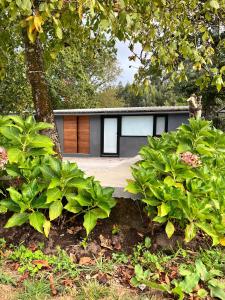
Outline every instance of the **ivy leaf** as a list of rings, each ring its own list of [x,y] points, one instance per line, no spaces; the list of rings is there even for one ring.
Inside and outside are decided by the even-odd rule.
[[[171,239],[171,237],[173,234],[175,230],[174,226],[172,222],[168,221],[165,229],[167,235],[169,239],[170,237]]]

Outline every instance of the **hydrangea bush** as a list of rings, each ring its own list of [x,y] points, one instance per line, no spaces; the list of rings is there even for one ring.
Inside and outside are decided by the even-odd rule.
[[[75,214],[84,214],[84,226],[88,235],[95,226],[98,219],[108,218],[111,210],[117,202],[112,198],[113,188],[103,188],[98,181],[95,181],[93,177],[85,177],[84,173],[79,169],[75,163],[63,162],[55,156],[53,148],[54,144],[50,138],[39,133],[42,130],[53,127],[49,124],[41,122],[36,122],[32,116],[23,119],[18,116],[11,116],[9,117],[0,117],[0,181],[2,189],[0,204],[0,213],[12,212],[5,226],[7,228],[15,226],[19,226],[27,222],[37,230],[48,237],[51,226],[51,222],[61,216],[64,210],[68,211]],[[7,186],[5,182],[10,183],[10,187]]]
[[[142,160],[133,166],[133,174],[134,180],[129,180],[127,190],[132,193],[139,193],[141,197],[141,201],[146,204],[145,209],[148,215],[153,221],[164,224],[166,232],[169,238],[172,236],[178,225],[185,230],[185,241],[188,242],[194,238],[199,230],[211,237],[214,245],[220,244],[225,245],[225,133],[212,127],[211,121],[190,119],[189,124],[180,126],[176,132],[165,133],[160,137],[148,137],[148,145],[143,147],[140,151]]]

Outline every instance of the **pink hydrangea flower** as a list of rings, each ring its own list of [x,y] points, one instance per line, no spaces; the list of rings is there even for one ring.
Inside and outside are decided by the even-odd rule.
[[[5,165],[6,165],[8,161],[8,157],[6,149],[4,147],[0,147],[0,169],[3,169]]]
[[[183,153],[180,156],[181,161],[193,167],[197,167],[201,165],[201,161],[198,155],[196,155],[188,151]]]

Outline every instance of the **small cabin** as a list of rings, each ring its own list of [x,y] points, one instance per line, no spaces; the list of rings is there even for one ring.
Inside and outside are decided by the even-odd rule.
[[[67,157],[86,156],[100,157],[100,156],[123,157],[131,157],[137,155],[140,147],[147,143],[147,136],[159,136],[164,132],[175,130],[183,123],[187,123],[189,115],[187,106],[163,106],[159,107],[145,107],[111,108],[77,109],[54,110],[56,125],[58,130],[63,156]]]

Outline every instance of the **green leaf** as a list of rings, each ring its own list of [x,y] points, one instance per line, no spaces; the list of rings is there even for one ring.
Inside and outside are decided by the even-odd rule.
[[[53,141],[48,137],[44,135],[38,135],[40,134],[33,136],[29,144],[30,144],[31,147],[38,148],[42,148],[51,147],[51,149],[54,145]]]
[[[191,273],[191,274],[186,276],[184,280],[179,283],[179,286],[182,290],[183,291],[188,294],[191,293],[198,283],[200,279],[200,277],[198,273]]]
[[[137,194],[139,192],[137,184],[136,185],[135,181],[129,179],[128,181],[127,179],[128,184],[125,188],[125,191],[127,191],[133,194]]]
[[[55,158],[54,158],[50,156],[48,160],[48,163],[51,169],[59,176],[61,175],[61,161],[59,159]]]
[[[210,6],[213,8],[218,9],[220,8],[219,2],[216,0],[211,0],[210,2]]]
[[[1,206],[7,208],[7,210],[14,212],[20,212],[20,208],[19,205],[10,199],[3,199],[5,200],[1,200],[0,203]]]
[[[79,213],[82,209],[82,208],[76,200],[71,200],[65,205],[64,209],[66,209],[66,210],[76,214],[77,213]]]
[[[53,129],[53,125],[48,123],[43,122],[39,122],[35,124],[30,130],[30,132],[34,132],[39,131],[46,129]]]
[[[175,230],[174,226],[172,222],[168,221],[165,229],[167,235],[169,239],[170,237],[171,239],[171,237],[173,234]]]
[[[95,226],[97,222],[97,219],[100,218],[100,219],[108,217],[107,216],[107,214],[103,211],[100,209],[91,209],[93,210],[89,210],[84,216],[84,221],[83,226],[85,227],[87,235],[88,236],[91,231],[92,231]]]
[[[178,300],[183,300],[184,298],[184,293],[182,291],[181,287],[177,286],[178,287],[175,287],[172,291],[174,294],[179,296]]]
[[[194,224],[195,223],[191,223],[187,225],[185,229],[185,242],[187,243],[191,241],[196,235],[196,228]]]
[[[167,215],[169,214],[167,213],[169,213],[171,209],[169,205],[165,203],[163,203],[159,206],[158,207],[158,215],[159,217],[163,217]]]
[[[59,200],[57,201],[55,201],[50,205],[49,210],[49,215],[50,221],[51,221],[57,218],[62,214],[63,206],[61,201]]]
[[[62,39],[63,35],[62,28],[58,26],[56,28],[56,36],[60,39]]]
[[[49,235],[50,230],[51,226],[51,222],[47,220],[45,220],[43,224],[44,232],[45,236],[48,237]]]
[[[52,189],[59,186],[60,184],[60,180],[59,179],[55,177],[55,178],[52,179],[49,185],[48,189]]]
[[[96,225],[97,221],[97,217],[94,212],[90,210],[90,211],[87,212],[84,216],[84,220],[83,225],[86,231],[87,237]]]
[[[15,213],[15,215],[14,213],[10,219],[9,219],[4,227],[4,228],[8,228],[16,226],[19,226],[25,223],[29,218],[29,214],[27,213]]]
[[[207,297],[208,293],[205,289],[202,288],[198,290],[197,294],[201,299],[205,299]]]
[[[200,259],[197,259],[195,263],[196,269],[196,270],[200,276],[200,277],[202,281],[206,281],[208,276],[208,272],[205,265],[203,263]]]
[[[82,206],[90,206],[91,204],[91,199],[88,197],[81,194],[79,194],[73,198]]]
[[[43,225],[46,219],[44,215],[42,214],[44,213],[38,212],[33,212],[29,217],[30,225],[34,227],[35,229],[41,233],[43,233]]]
[[[74,187],[82,189],[85,189],[87,187],[88,183],[86,179],[82,178],[78,178],[80,177],[76,178],[73,178],[67,182],[67,186],[70,187]]]
[[[7,191],[9,191],[10,196],[13,201],[17,203],[21,201],[22,199],[22,195],[12,187],[8,188]]]
[[[157,216],[153,218],[154,223],[155,222],[162,223],[166,222],[167,218],[165,217],[161,217]]]
[[[7,152],[10,164],[11,163],[18,163],[21,159],[22,151],[17,148],[9,148]]]
[[[215,298],[214,297],[221,299],[222,300],[224,300],[225,298],[225,291],[223,289],[219,287],[209,286],[211,297]]]
[[[166,178],[165,176],[164,183],[171,187],[172,185],[173,187],[176,183],[172,177],[171,176],[167,176]]]
[[[52,203],[50,202],[56,201],[62,198],[62,193],[60,189],[56,187],[54,187],[56,188],[48,189],[46,194],[47,196],[47,203]]]

